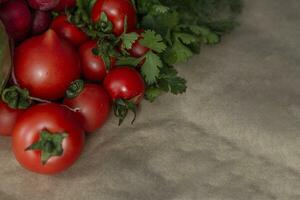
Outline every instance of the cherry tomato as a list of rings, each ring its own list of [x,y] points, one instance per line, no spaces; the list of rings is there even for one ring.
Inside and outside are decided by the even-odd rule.
[[[67,43],[60,39],[54,31],[50,29],[42,35],[33,37],[27,40],[15,49],[14,62],[15,66],[14,73],[17,81],[22,88],[28,89],[31,96],[43,99],[53,100],[58,99],[63,97],[66,91],[72,82],[80,77],[80,61],[77,52]]]
[[[15,125],[12,136],[12,148],[17,161],[24,167],[31,171],[43,174],[53,174],[61,172],[70,167],[79,157],[84,145],[85,138],[83,129],[76,120],[74,113],[64,106],[51,103],[49,104],[40,104],[33,106],[27,110],[20,116]]]
[[[58,4],[53,10],[56,11],[63,11],[67,8],[71,8],[76,6],[76,0],[60,0]]]
[[[93,81],[102,81],[106,74],[106,67],[104,62],[102,58],[93,54],[92,50],[97,47],[97,42],[92,40],[85,43],[80,47],[79,54],[80,54],[81,64],[83,75],[86,79]]]
[[[12,131],[18,117],[22,114],[24,110],[10,108],[7,104],[0,100],[0,135],[5,136],[10,136],[12,133]]]
[[[72,108],[77,109],[81,119],[82,119],[84,130],[90,133],[102,127],[109,115],[111,108],[111,101],[109,96],[105,90],[100,85],[94,84],[85,84],[83,89],[77,97],[73,98],[65,98],[64,104]]]
[[[50,27],[52,29],[61,37],[71,43],[72,45],[77,46],[81,45],[83,43],[88,40],[88,38],[86,34],[79,28],[72,24],[67,20],[67,16],[63,15],[56,17],[53,21]]]
[[[128,67],[119,67],[114,69],[109,72],[104,80],[104,86],[113,100],[120,99],[130,100],[136,103],[139,103],[142,99],[144,95],[145,89],[145,84],[143,79],[141,75],[135,69]]]
[[[113,26],[113,33],[118,36],[122,34],[124,31],[124,26],[125,18],[127,18],[127,32],[130,32],[134,30],[136,26],[137,20],[135,9],[132,4],[130,0],[98,0],[94,6],[92,10],[92,19],[95,23],[96,22],[100,19],[101,15],[102,11],[103,12],[107,15],[108,19],[112,22]]]
[[[144,46],[140,44],[140,40],[143,39],[142,34],[145,31],[141,30],[137,30],[135,31],[139,36],[138,40],[137,40],[132,44],[132,48],[128,50],[129,54],[133,57],[139,58],[140,57],[144,56],[149,50],[149,48],[145,47]]]

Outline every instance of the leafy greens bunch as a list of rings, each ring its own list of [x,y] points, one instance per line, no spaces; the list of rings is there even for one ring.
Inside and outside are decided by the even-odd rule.
[[[186,61],[194,55],[199,53],[202,45],[211,45],[219,43],[223,34],[230,32],[233,28],[237,26],[236,15],[240,13],[242,5],[240,0],[131,0],[135,7],[138,18],[138,29],[143,29],[142,38],[140,44],[150,49],[142,58],[135,58],[131,57],[128,51],[139,37],[136,32],[128,33],[124,32],[121,36],[117,37],[111,34],[112,26],[104,12],[99,23],[93,24],[90,20],[89,13],[95,0],[77,0],[77,10],[69,11],[69,20],[81,27],[85,30],[90,37],[98,40],[99,44],[99,48],[95,49],[94,53],[100,56],[104,59],[106,66],[110,66],[110,57],[117,57],[117,65],[129,65],[135,67],[141,67],[140,71],[144,78],[147,86],[145,97],[148,101],[153,101],[164,92],[170,92],[174,94],[179,94],[186,91],[186,80],[179,76],[173,65]],[[121,41],[123,45],[120,53],[115,50]]]

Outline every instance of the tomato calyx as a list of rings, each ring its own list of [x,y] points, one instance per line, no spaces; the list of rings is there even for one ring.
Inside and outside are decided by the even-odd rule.
[[[70,99],[72,99],[76,97],[81,93],[84,88],[84,81],[80,79],[73,81],[69,87],[66,92],[66,97]]]
[[[128,113],[130,110],[134,115],[134,117],[132,121],[131,120],[131,124],[133,124],[136,118],[137,108],[136,104],[133,102],[129,100],[122,99],[120,98],[121,99],[116,99],[113,104],[114,115],[119,119],[119,127],[122,124]]]
[[[112,23],[108,18],[105,12],[102,12],[100,17],[99,21],[97,21],[96,25],[96,29],[102,31],[104,33],[112,33],[113,28],[113,24]]]
[[[47,130],[44,130],[40,132],[40,139],[35,143],[34,143],[25,149],[25,151],[36,150],[40,150],[41,152],[41,159],[42,165],[45,165],[49,159],[53,156],[60,156],[63,154],[63,150],[62,143],[64,139],[68,136],[68,134],[64,132],[62,133],[56,133],[54,134]]]
[[[29,91],[26,89],[21,89],[20,87],[16,86],[12,86],[8,88],[7,88],[3,91],[1,96],[4,103],[5,101],[10,108],[17,109],[27,109],[31,104],[31,100],[29,95]]]

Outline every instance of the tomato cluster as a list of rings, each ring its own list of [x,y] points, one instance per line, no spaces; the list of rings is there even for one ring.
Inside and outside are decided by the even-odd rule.
[[[12,147],[15,157],[22,166],[34,172],[46,174],[54,174],[69,168],[78,158],[84,146],[85,133],[92,133],[103,126],[113,108],[121,123],[129,110],[135,111],[137,106],[143,98],[145,90],[145,84],[143,78],[137,70],[128,66],[117,66],[114,57],[110,57],[109,67],[103,56],[95,54],[94,50],[103,44],[92,38],[83,30],[71,22],[65,12],[66,8],[77,6],[74,0],[26,0],[10,0],[8,1],[0,1],[0,18],[6,27],[7,32],[15,42],[14,54],[13,58],[14,64],[11,81],[2,94],[2,99],[0,103],[0,135],[12,136]],[[142,31],[136,29],[137,19],[135,9],[130,0],[98,0],[91,9],[90,20],[97,24],[104,12],[112,26],[112,33],[117,37],[126,32],[134,32],[141,36]],[[149,50],[138,43],[138,39],[128,52],[134,57],[141,57]],[[56,11],[58,16],[50,17],[50,11]]]

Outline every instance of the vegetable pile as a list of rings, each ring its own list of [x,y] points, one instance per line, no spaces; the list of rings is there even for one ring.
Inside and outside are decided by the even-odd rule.
[[[152,102],[165,92],[180,94],[186,91],[186,80],[179,76],[173,65],[186,61],[195,54],[199,53],[202,45],[219,44],[222,35],[232,30],[237,24],[235,17],[241,10],[241,0],[98,0],[0,0],[0,135],[12,137],[12,147],[15,157],[22,166],[34,172],[45,174],[54,174],[66,170],[78,159],[84,146],[85,133],[91,133],[102,127],[112,110],[121,124],[129,112],[133,112],[132,124],[135,120],[138,106],[143,99]]]

